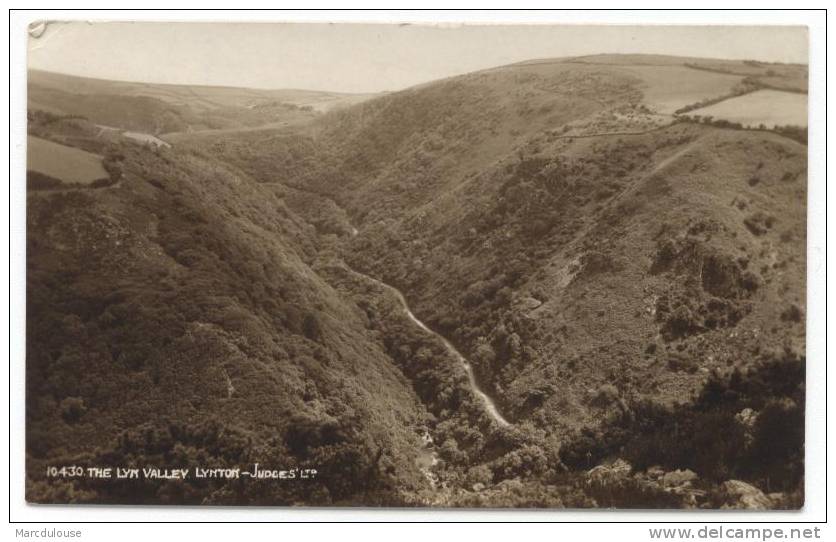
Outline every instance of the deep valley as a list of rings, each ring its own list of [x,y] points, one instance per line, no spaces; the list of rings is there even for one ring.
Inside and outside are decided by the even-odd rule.
[[[807,162],[806,122],[763,106],[763,93],[783,93],[806,106],[806,66],[643,55],[601,55],[517,63],[376,95],[138,84],[30,71],[27,191],[27,499],[31,502],[323,506],[626,508],[800,508],[804,501],[805,313]],[[314,468],[316,477],[279,483],[219,477],[106,481],[84,478],[43,478],[49,465],[233,469],[258,463],[266,469]]]

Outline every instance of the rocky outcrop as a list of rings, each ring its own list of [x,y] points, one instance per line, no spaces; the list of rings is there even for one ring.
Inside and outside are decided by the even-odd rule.
[[[628,477],[633,467],[627,462],[622,459],[616,459],[613,463],[606,465],[599,465],[591,469],[587,472],[588,480],[592,482],[601,482],[614,481],[619,479]]]
[[[587,471],[587,481],[588,485],[608,486],[612,488],[628,486],[640,491],[650,494],[667,494],[677,501],[682,508],[698,508],[706,501],[707,492],[693,486],[698,480],[698,474],[688,469],[683,470],[665,471],[662,467],[656,466],[650,467],[644,472],[639,472],[632,474],[632,465],[622,459],[618,459],[608,465],[599,465]]]
[[[773,501],[755,486],[739,480],[728,480],[721,485],[720,490],[722,496],[725,503],[720,508],[727,509],[764,510],[773,508]]]
[[[661,482],[663,486],[669,488],[690,487],[692,483],[698,479],[697,474],[689,469],[677,470],[664,473],[661,477]]]

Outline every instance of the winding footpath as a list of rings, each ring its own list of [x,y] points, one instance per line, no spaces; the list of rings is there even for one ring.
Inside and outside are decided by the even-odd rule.
[[[493,419],[502,426],[507,426],[511,425],[500,413],[495,403],[480,387],[477,382],[471,365],[467,360],[446,338],[430,329],[420,320],[413,314],[401,292],[391,286],[381,283],[396,293],[407,316],[412,321],[424,331],[437,337],[444,344],[447,349],[462,365],[468,378],[471,389],[483,402],[486,410]]]
[[[429,328],[428,326],[416,317],[409,307],[403,294],[398,289],[375,278],[359,272],[353,271],[356,273],[363,276],[395,294],[406,316],[423,331],[434,336],[442,342],[447,350],[455,357],[465,370],[470,386],[475,395],[482,401],[487,412],[500,426],[506,427],[512,425],[502,415],[499,411],[494,401],[482,390],[477,381],[471,365],[467,359],[458,351],[452,343],[443,336]],[[355,231],[357,230],[352,228],[353,236]]]

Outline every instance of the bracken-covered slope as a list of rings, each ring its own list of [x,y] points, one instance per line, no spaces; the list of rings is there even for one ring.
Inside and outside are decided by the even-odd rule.
[[[366,122],[341,134],[326,133],[327,142],[346,140],[348,169],[371,153],[362,145],[371,140],[376,153],[403,138],[394,160],[369,161],[368,175],[356,174],[346,186],[331,187],[358,222],[362,234],[353,241],[349,260],[404,288],[417,311],[471,353],[481,374],[513,417],[533,420],[552,431],[587,424],[604,416],[613,404],[597,405],[595,399],[606,386],[614,386],[622,399],[642,394],[666,401],[687,398],[713,372],[754,365],[764,350],[787,348],[804,355],[803,321],[806,224],[806,146],[773,133],[722,129],[656,118],[653,103],[644,99],[648,81],[622,73],[559,64],[542,73],[521,72],[515,68],[471,76],[394,97]],[[459,105],[457,85],[463,94],[488,97]],[[409,118],[439,117],[430,130]],[[408,132],[381,139],[367,135],[385,133],[386,128]],[[494,135],[486,126],[493,122],[509,131]],[[657,124],[635,128],[638,120],[650,118]],[[613,117],[609,125],[599,128],[595,123]]]
[[[27,424],[29,500],[41,502],[251,503],[276,504],[376,501],[376,493],[387,492],[386,502],[397,502],[397,492],[426,483],[414,463],[424,411],[409,384],[369,335],[362,311],[346,302],[308,266],[315,251],[310,227],[295,218],[279,199],[244,175],[206,157],[125,146],[121,151],[122,178],[113,186],[96,189],[30,191],[28,206],[27,295]],[[256,461],[265,469],[317,468],[319,477],[303,484],[202,481],[154,483],[43,479],[47,465],[167,467],[186,466],[251,468]]]
[[[301,192],[288,202],[324,231],[345,234],[349,227],[325,220],[322,196],[342,207],[360,234],[351,239],[344,256],[349,264],[402,289],[418,316],[452,340],[473,362],[480,381],[512,421],[529,424],[566,443],[582,440],[585,432],[596,429],[601,450],[589,450],[583,464],[618,453],[605,447],[606,435],[646,399],[668,407],[697,400],[706,382],[726,381],[773,363],[803,366],[805,329],[806,145],[777,133],[672,117],[673,109],[767,86],[756,76],[770,77],[769,85],[798,86],[800,67],[664,58],[639,59],[614,57],[619,62],[592,58],[542,61],[484,71],[398,92],[325,117],[306,132],[200,142],[253,174],[260,181],[294,187]],[[722,407],[742,409],[776,399],[766,395]],[[724,465],[725,476],[738,471]]]

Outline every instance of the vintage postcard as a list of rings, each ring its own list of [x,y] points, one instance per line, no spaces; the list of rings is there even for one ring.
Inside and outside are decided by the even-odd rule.
[[[801,26],[451,25],[42,21],[29,26],[26,159],[26,496],[29,503],[479,508],[798,509],[804,505],[808,34]]]

